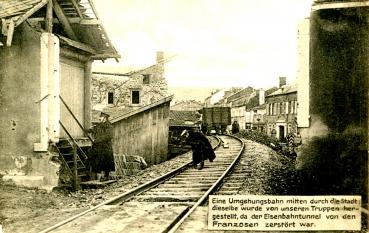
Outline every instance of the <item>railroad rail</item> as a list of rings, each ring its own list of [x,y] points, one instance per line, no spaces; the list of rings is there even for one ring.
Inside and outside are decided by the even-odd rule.
[[[191,166],[191,161],[180,167],[164,175],[126,192],[85,211],[61,222],[41,231],[43,233],[54,231],[58,232],[85,231],[94,231],[91,229],[85,229],[79,221],[83,222],[82,217],[87,218],[93,211],[96,216],[101,208],[105,210],[111,207],[116,211],[122,211],[126,206],[119,208],[119,206],[125,205],[130,206],[126,203],[139,203],[141,209],[148,205],[163,206],[154,203],[170,203],[170,207],[174,208],[172,216],[160,216],[156,218],[168,218],[164,225],[160,226],[156,225],[161,230],[156,230],[152,228],[152,232],[175,232],[188,217],[200,206],[205,203],[209,195],[215,192],[220,186],[223,180],[232,169],[240,157],[244,149],[244,142],[238,138],[226,135],[217,136],[218,142],[215,148],[216,159],[212,162],[206,162],[205,167],[201,170],[194,170]],[[153,209],[157,210],[158,206]],[[85,220],[90,222],[92,220]]]

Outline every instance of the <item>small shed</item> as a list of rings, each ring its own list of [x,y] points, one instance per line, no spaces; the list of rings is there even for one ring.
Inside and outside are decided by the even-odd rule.
[[[200,130],[201,120],[201,114],[197,111],[175,110],[170,110],[169,137],[169,151],[170,157],[174,157],[177,155],[185,153],[191,149],[191,145],[184,145],[182,141],[180,136],[183,130],[187,130],[196,128],[196,129]]]
[[[82,141],[86,138],[83,128],[88,128],[91,123],[91,67],[93,60],[103,60],[109,58],[119,58],[118,53],[110,42],[93,5],[91,0],[30,0],[24,1],[14,0],[0,1],[0,135],[0,175],[13,176],[14,180],[19,180],[22,185],[39,187],[57,185],[59,171],[58,154],[54,155],[52,147],[64,139]]]
[[[168,160],[168,145],[169,123],[169,114],[170,102],[173,98],[173,96],[169,96],[150,104],[119,116],[112,117],[111,121],[114,128],[114,132],[113,147],[114,153],[120,155],[139,156],[143,157],[149,166],[155,164]]]

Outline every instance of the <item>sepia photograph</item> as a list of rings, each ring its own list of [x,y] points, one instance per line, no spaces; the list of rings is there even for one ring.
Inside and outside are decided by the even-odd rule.
[[[242,232],[368,232],[368,153],[369,1],[363,0],[0,0],[0,233],[93,232],[171,233]]]

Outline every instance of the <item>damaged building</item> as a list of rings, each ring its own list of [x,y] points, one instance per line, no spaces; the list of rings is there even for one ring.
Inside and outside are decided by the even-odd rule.
[[[164,75],[164,65],[166,61],[163,52],[159,50],[156,54],[156,62],[154,65],[123,74],[119,73],[94,72],[92,82],[92,94],[91,98],[92,106],[92,124],[98,123],[101,110],[109,115],[114,129],[113,147],[117,176],[129,175],[137,173],[140,167],[138,162],[129,162],[130,158],[139,158],[148,166],[168,160],[169,115],[169,107],[173,96],[168,95],[168,89],[167,82]]]
[[[94,121],[100,110],[108,113],[111,115],[120,115],[140,108],[149,105],[162,99],[168,97],[168,89],[167,82],[164,75],[164,65],[165,61],[164,56],[164,52],[158,51],[156,54],[156,64],[130,72],[122,74],[117,73],[95,72],[93,73],[92,84],[92,99],[93,119]]]
[[[70,143],[79,148],[81,144],[87,145],[91,143],[83,129],[91,127],[91,66],[93,61],[120,57],[109,40],[91,1],[57,0],[34,0],[26,1],[10,0],[0,2],[1,33],[0,38],[0,113],[0,172],[4,180],[11,180],[17,184],[33,187],[51,188],[58,185],[60,164],[64,164],[63,157],[59,157],[57,147],[59,143]]]

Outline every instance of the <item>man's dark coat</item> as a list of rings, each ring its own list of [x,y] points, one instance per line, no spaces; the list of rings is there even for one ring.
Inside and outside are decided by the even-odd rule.
[[[108,176],[109,172],[115,170],[114,162],[114,158],[112,145],[113,131],[113,127],[111,123],[107,120],[96,125],[92,130],[92,135],[95,140],[94,141],[91,149],[90,160],[90,164],[92,168],[92,171],[97,172],[104,171],[106,176]]]
[[[197,132],[189,131],[189,135],[186,140],[187,144],[191,145],[193,154],[193,161],[194,165],[199,163],[203,160],[210,159],[208,160],[212,162],[215,158],[216,157],[211,145],[209,141],[206,136],[202,133],[201,132]]]

